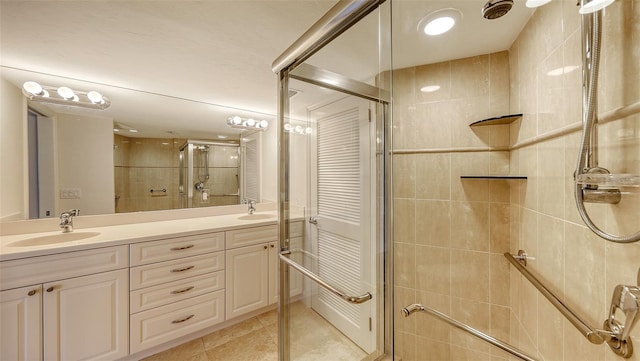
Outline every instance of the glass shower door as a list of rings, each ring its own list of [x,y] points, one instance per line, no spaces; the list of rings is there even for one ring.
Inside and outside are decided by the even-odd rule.
[[[385,257],[386,246],[384,210],[386,204],[385,159],[389,94],[383,88],[385,77],[381,75],[379,25],[385,11],[378,9],[370,13],[365,19],[304,61],[281,72],[281,120],[280,139],[281,188],[280,319],[280,360],[357,360],[381,357],[388,351],[385,310],[390,305],[385,293]],[[355,51],[348,45],[359,38],[362,48]]]

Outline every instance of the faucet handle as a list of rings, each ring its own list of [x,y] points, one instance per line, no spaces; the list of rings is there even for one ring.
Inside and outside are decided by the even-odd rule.
[[[72,216],[79,216],[80,214],[80,210],[78,209],[72,209],[67,212]]]
[[[618,285],[614,290],[608,320],[609,326],[619,340],[626,341],[628,338],[632,329],[640,319],[640,287],[636,286]],[[623,313],[625,317],[624,324],[615,319],[616,313],[618,309]]]

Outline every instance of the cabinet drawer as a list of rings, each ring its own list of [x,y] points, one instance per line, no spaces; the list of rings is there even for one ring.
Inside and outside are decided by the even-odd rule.
[[[180,257],[185,257],[224,250],[224,232],[213,233],[174,238],[170,239],[132,244],[130,251],[131,266],[135,266],[164,261],[174,259]]]
[[[298,221],[294,222],[290,222],[289,232],[289,236],[290,238],[301,237],[303,236],[303,228],[304,222]]]
[[[127,268],[129,263],[129,250],[127,244],[122,246],[110,247],[45,256],[0,262],[0,289],[7,289],[81,276],[118,269]]]
[[[276,225],[271,225],[269,226],[256,227],[236,230],[226,232],[226,248],[228,249],[263,243],[278,240],[278,230]]]
[[[212,272],[224,269],[225,260],[224,259],[224,252],[217,252],[199,256],[195,256],[141,266],[130,268],[131,286],[131,290],[157,285],[163,283],[179,280],[189,277]]]
[[[224,321],[224,289],[207,294],[135,314],[130,316],[130,325],[131,339],[130,346],[132,354],[211,326]]]
[[[130,292],[130,311],[132,314],[186,299],[222,289],[225,287],[225,275],[223,270],[215,272],[163,284]]]

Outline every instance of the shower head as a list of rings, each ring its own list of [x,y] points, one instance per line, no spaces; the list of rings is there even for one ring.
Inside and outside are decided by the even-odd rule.
[[[513,0],[490,0],[483,6],[482,13],[483,17],[487,19],[496,19],[501,17],[507,13],[512,8],[513,4]]]

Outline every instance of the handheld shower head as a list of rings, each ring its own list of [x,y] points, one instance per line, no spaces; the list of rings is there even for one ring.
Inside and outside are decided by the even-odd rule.
[[[483,6],[482,13],[483,17],[490,20],[499,18],[503,16],[508,12],[509,12],[513,5],[513,0],[490,0]]]

